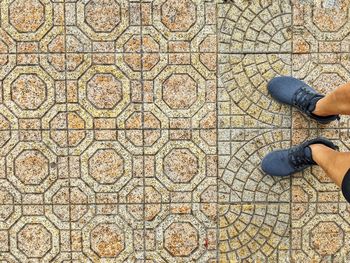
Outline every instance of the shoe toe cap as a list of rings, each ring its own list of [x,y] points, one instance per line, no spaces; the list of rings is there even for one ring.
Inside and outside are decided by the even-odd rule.
[[[267,85],[269,93],[270,93],[272,97],[283,103],[291,104],[293,96],[298,89],[302,86],[305,86],[306,84],[300,80],[297,79],[292,77],[286,76],[278,76],[280,77],[276,77],[269,81],[268,85]]]
[[[283,150],[279,150],[281,151],[277,151],[271,152],[264,157],[261,163],[261,167],[263,171],[267,174],[274,176],[285,176],[289,175],[295,171],[293,169],[290,165],[287,158],[287,152]]]

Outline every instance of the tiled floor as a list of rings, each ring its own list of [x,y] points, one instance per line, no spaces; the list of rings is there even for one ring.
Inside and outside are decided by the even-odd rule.
[[[309,169],[291,178],[276,179],[263,174],[259,167],[262,157],[269,151],[297,143],[311,136],[324,135],[338,142],[343,150],[350,148],[349,117],[329,126],[317,125],[290,108],[272,101],[266,90],[267,81],[277,75],[292,75],[305,80],[323,92],[328,92],[338,85],[350,80],[348,68],[350,64],[350,2],[345,0],[23,0],[0,0],[0,262],[347,262],[350,249],[350,210],[341,194],[320,169]]]

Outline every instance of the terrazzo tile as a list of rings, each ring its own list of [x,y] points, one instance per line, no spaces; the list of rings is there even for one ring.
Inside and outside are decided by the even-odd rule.
[[[331,0],[327,1],[312,1],[292,0],[293,12],[293,52],[298,53],[331,52],[349,52],[349,41],[348,34],[350,29],[348,21],[348,14],[350,6],[348,1],[335,1]]]
[[[293,262],[305,261],[322,262],[338,262],[347,261],[349,248],[347,247],[348,229],[349,225],[344,216],[347,212],[348,206],[341,191],[327,176],[319,167],[313,167],[295,175],[292,179],[292,192],[291,196],[292,208],[292,249],[291,253]],[[307,2],[293,1],[294,20],[293,75],[305,81],[320,92],[326,94],[349,81],[347,66],[349,57],[346,53],[348,49],[347,30],[347,23],[346,12],[340,12],[348,9],[348,3],[344,1],[315,1],[313,5]],[[296,144],[307,139],[322,136],[330,139],[340,147],[340,151],[348,151],[348,116],[341,116],[340,120],[327,125],[320,125],[296,111],[293,111],[292,138],[292,143]]]
[[[175,260],[178,262],[185,262],[189,260],[203,262],[201,261],[210,262],[216,259],[216,252],[217,246],[216,242],[217,207],[216,203],[207,204],[201,203],[180,203],[172,202],[167,204],[160,204],[158,216],[146,219],[145,239],[146,249],[146,258],[150,260],[155,260],[161,262],[167,262]]]
[[[349,249],[347,241],[349,237],[349,225],[346,218],[348,204],[339,204],[339,207],[336,203],[334,208],[331,207],[333,203],[328,204],[328,209],[320,209],[321,203],[293,203],[292,208],[292,229],[291,233],[292,237],[292,262],[307,261],[316,261],[314,262],[329,261],[333,262],[340,261],[346,261],[349,259],[348,254]]]
[[[79,256],[84,257],[84,261],[89,260],[93,262],[100,260],[106,260],[109,262],[134,260],[143,254],[142,242],[139,237],[143,235],[143,230],[142,213],[143,207],[142,205],[136,209],[125,205],[117,205],[113,208],[102,205],[96,205],[94,208],[96,212],[90,218],[83,221],[79,224],[72,226],[71,236],[73,251]],[[134,214],[141,214],[141,218],[134,218]]]
[[[314,202],[316,203],[321,202],[322,196],[327,195],[331,195],[332,198],[328,200],[328,202],[337,204],[339,202],[346,202],[340,189],[337,187],[320,167],[315,166],[307,169],[301,173],[295,175],[292,180],[292,195],[291,200],[297,202]],[[339,147],[341,152],[349,151],[348,136],[347,130],[324,129],[320,130],[305,130],[308,131],[312,131],[309,134],[311,138],[319,136],[325,137],[333,141]],[[300,143],[299,140],[304,142],[305,138],[301,138],[294,143]],[[300,132],[297,129],[296,133]]]
[[[0,261],[11,262],[238,262],[348,261],[348,206],[339,190],[318,167],[313,167],[290,178],[273,178],[264,174],[260,167],[261,158],[271,150],[288,147],[311,137],[324,136],[339,144],[343,152],[349,148],[347,116],[329,125],[318,125],[294,109],[277,103],[267,94],[266,83],[276,75],[291,75],[304,80],[325,94],[348,80],[348,1],[260,0],[256,1],[170,0],[94,0],[62,1],[40,0],[5,0],[0,3]]]

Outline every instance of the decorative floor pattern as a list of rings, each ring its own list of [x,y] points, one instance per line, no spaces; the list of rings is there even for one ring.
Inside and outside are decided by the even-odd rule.
[[[349,81],[349,44],[350,26],[349,21],[350,2],[339,0],[310,0],[244,1],[234,0],[218,4],[218,144],[219,162],[218,179],[219,221],[218,262],[349,262],[349,207],[339,190],[317,166],[291,178],[283,179],[274,179],[263,174],[259,166],[262,157],[269,151],[301,142],[309,137],[320,135],[327,137],[338,143],[343,151],[349,151],[349,118],[343,116],[340,121],[329,125],[320,125],[306,118],[297,111],[276,103],[267,95],[266,82],[276,75],[291,75],[304,80],[323,93],[327,93],[339,85]]]
[[[271,100],[266,90],[267,81],[277,75],[293,75],[305,80],[323,92],[328,92],[336,86],[350,80],[348,68],[350,45],[349,2],[344,0],[100,0],[0,0],[0,262],[316,262],[347,261],[350,251],[350,233],[349,208],[339,191],[318,168],[309,169],[291,178],[276,179],[263,174],[259,167],[262,157],[269,151],[300,142],[310,136],[324,135],[338,142],[344,151],[349,148],[349,119],[345,117],[338,123],[326,126],[317,125],[293,110]]]

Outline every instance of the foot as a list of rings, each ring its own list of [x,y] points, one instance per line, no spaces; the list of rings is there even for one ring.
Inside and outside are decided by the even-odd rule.
[[[308,116],[323,124],[339,119],[339,115],[323,116],[319,116],[313,113],[316,107],[317,102],[325,96],[320,94],[308,85],[302,81],[295,78],[286,76],[273,78],[268,84],[268,90],[272,97],[278,101],[282,103],[294,106],[304,113]]]
[[[324,138],[320,137],[315,139],[309,140],[285,150],[278,150],[271,152],[266,155],[262,161],[261,166],[262,170],[266,173],[273,176],[285,176],[301,171],[310,166],[316,164],[312,157],[312,151],[309,146],[313,144],[322,144],[333,149],[338,149],[338,147],[328,140]]]

